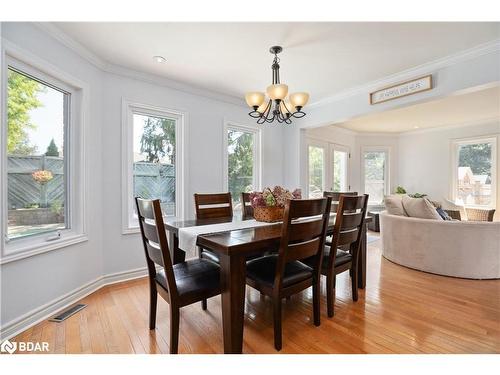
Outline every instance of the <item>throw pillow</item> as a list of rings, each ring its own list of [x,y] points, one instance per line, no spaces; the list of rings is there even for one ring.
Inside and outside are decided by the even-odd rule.
[[[437,207],[436,210],[437,212],[441,217],[444,220],[450,221],[453,220],[448,214],[448,213],[441,208],[442,207]]]
[[[412,198],[408,196],[403,196],[402,201],[403,207],[407,214],[411,217],[426,219],[443,220],[441,216],[437,212],[435,208],[430,201],[426,198]]]
[[[402,216],[408,216],[405,211],[403,207],[402,200],[403,195],[397,194],[393,195],[385,196],[384,201],[386,209],[388,214]]]

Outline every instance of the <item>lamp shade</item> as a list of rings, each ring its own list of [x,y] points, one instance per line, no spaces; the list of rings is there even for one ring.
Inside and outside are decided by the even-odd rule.
[[[274,84],[269,86],[268,86],[266,91],[267,91],[268,96],[273,100],[282,100],[287,96],[288,92],[288,86],[284,84]]]
[[[255,107],[253,106],[259,107],[264,101],[265,96],[264,93],[258,92],[250,92],[245,95],[245,96],[246,103],[251,107]]]
[[[297,92],[299,93],[294,93],[290,95],[290,103],[291,103],[293,107],[304,107],[307,103],[309,99],[309,94],[304,92]]]
[[[257,112],[262,113],[260,114],[264,113],[267,108],[267,107],[269,103],[269,99],[268,101],[266,97],[266,101],[265,99],[259,107],[258,106]]]

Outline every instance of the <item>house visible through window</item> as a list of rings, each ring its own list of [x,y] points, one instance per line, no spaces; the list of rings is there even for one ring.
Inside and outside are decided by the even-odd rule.
[[[495,166],[494,150],[496,145],[495,139],[480,140],[460,141],[455,143],[455,178],[454,191],[455,199],[461,203],[470,206],[493,206],[494,188],[495,183],[493,173]]]
[[[227,190],[231,193],[233,201],[233,207],[236,211],[241,210],[241,192],[249,192],[259,189],[259,166],[260,150],[259,139],[257,130],[229,125],[225,134],[227,145]]]
[[[176,215],[176,118],[161,117],[137,113],[133,113],[133,195],[148,199],[160,199],[162,208],[166,215]]]
[[[388,152],[384,150],[372,150],[363,152],[364,188],[364,193],[369,195],[369,204],[375,205],[383,203],[385,193],[387,195],[388,185],[387,177],[388,175]]]
[[[10,240],[69,228],[68,211],[69,213],[67,187],[68,159],[69,152],[66,137],[68,127],[70,94],[59,88],[9,66],[7,85],[7,203],[7,236]]]

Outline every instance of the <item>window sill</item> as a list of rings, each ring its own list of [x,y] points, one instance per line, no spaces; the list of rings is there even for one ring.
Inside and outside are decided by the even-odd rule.
[[[140,232],[140,228],[137,226],[138,227],[134,227],[124,228],[122,230],[122,235],[137,234],[141,233]]]
[[[27,244],[23,247],[19,247],[10,251],[10,253],[6,254],[0,258],[0,264],[4,264],[16,261],[41,254],[51,251],[83,242],[88,241],[88,238],[86,234],[74,234],[61,239],[53,241],[34,244]],[[4,251],[8,246],[9,245],[4,245]]]

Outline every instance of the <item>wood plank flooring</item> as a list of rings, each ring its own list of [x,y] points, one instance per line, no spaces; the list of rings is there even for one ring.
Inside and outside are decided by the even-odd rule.
[[[312,325],[312,296],[309,290],[284,302],[283,345],[282,353],[500,353],[500,280],[465,280],[434,275],[412,270],[392,263],[381,257],[378,240],[368,245],[367,289],[361,292],[357,303],[352,302],[348,272],[337,278],[337,295],[334,318],[327,318],[324,284],[323,289],[321,327]],[[48,341],[52,353],[169,353],[169,330],[167,305],[160,297],[156,331],[148,330],[148,281],[144,278],[105,287],[81,300],[88,307],[62,323],[44,321],[15,337],[12,341]],[[202,311],[199,303],[181,309],[179,353],[223,353],[220,296],[208,300],[208,311]],[[243,353],[274,353],[271,301],[247,286]]]

